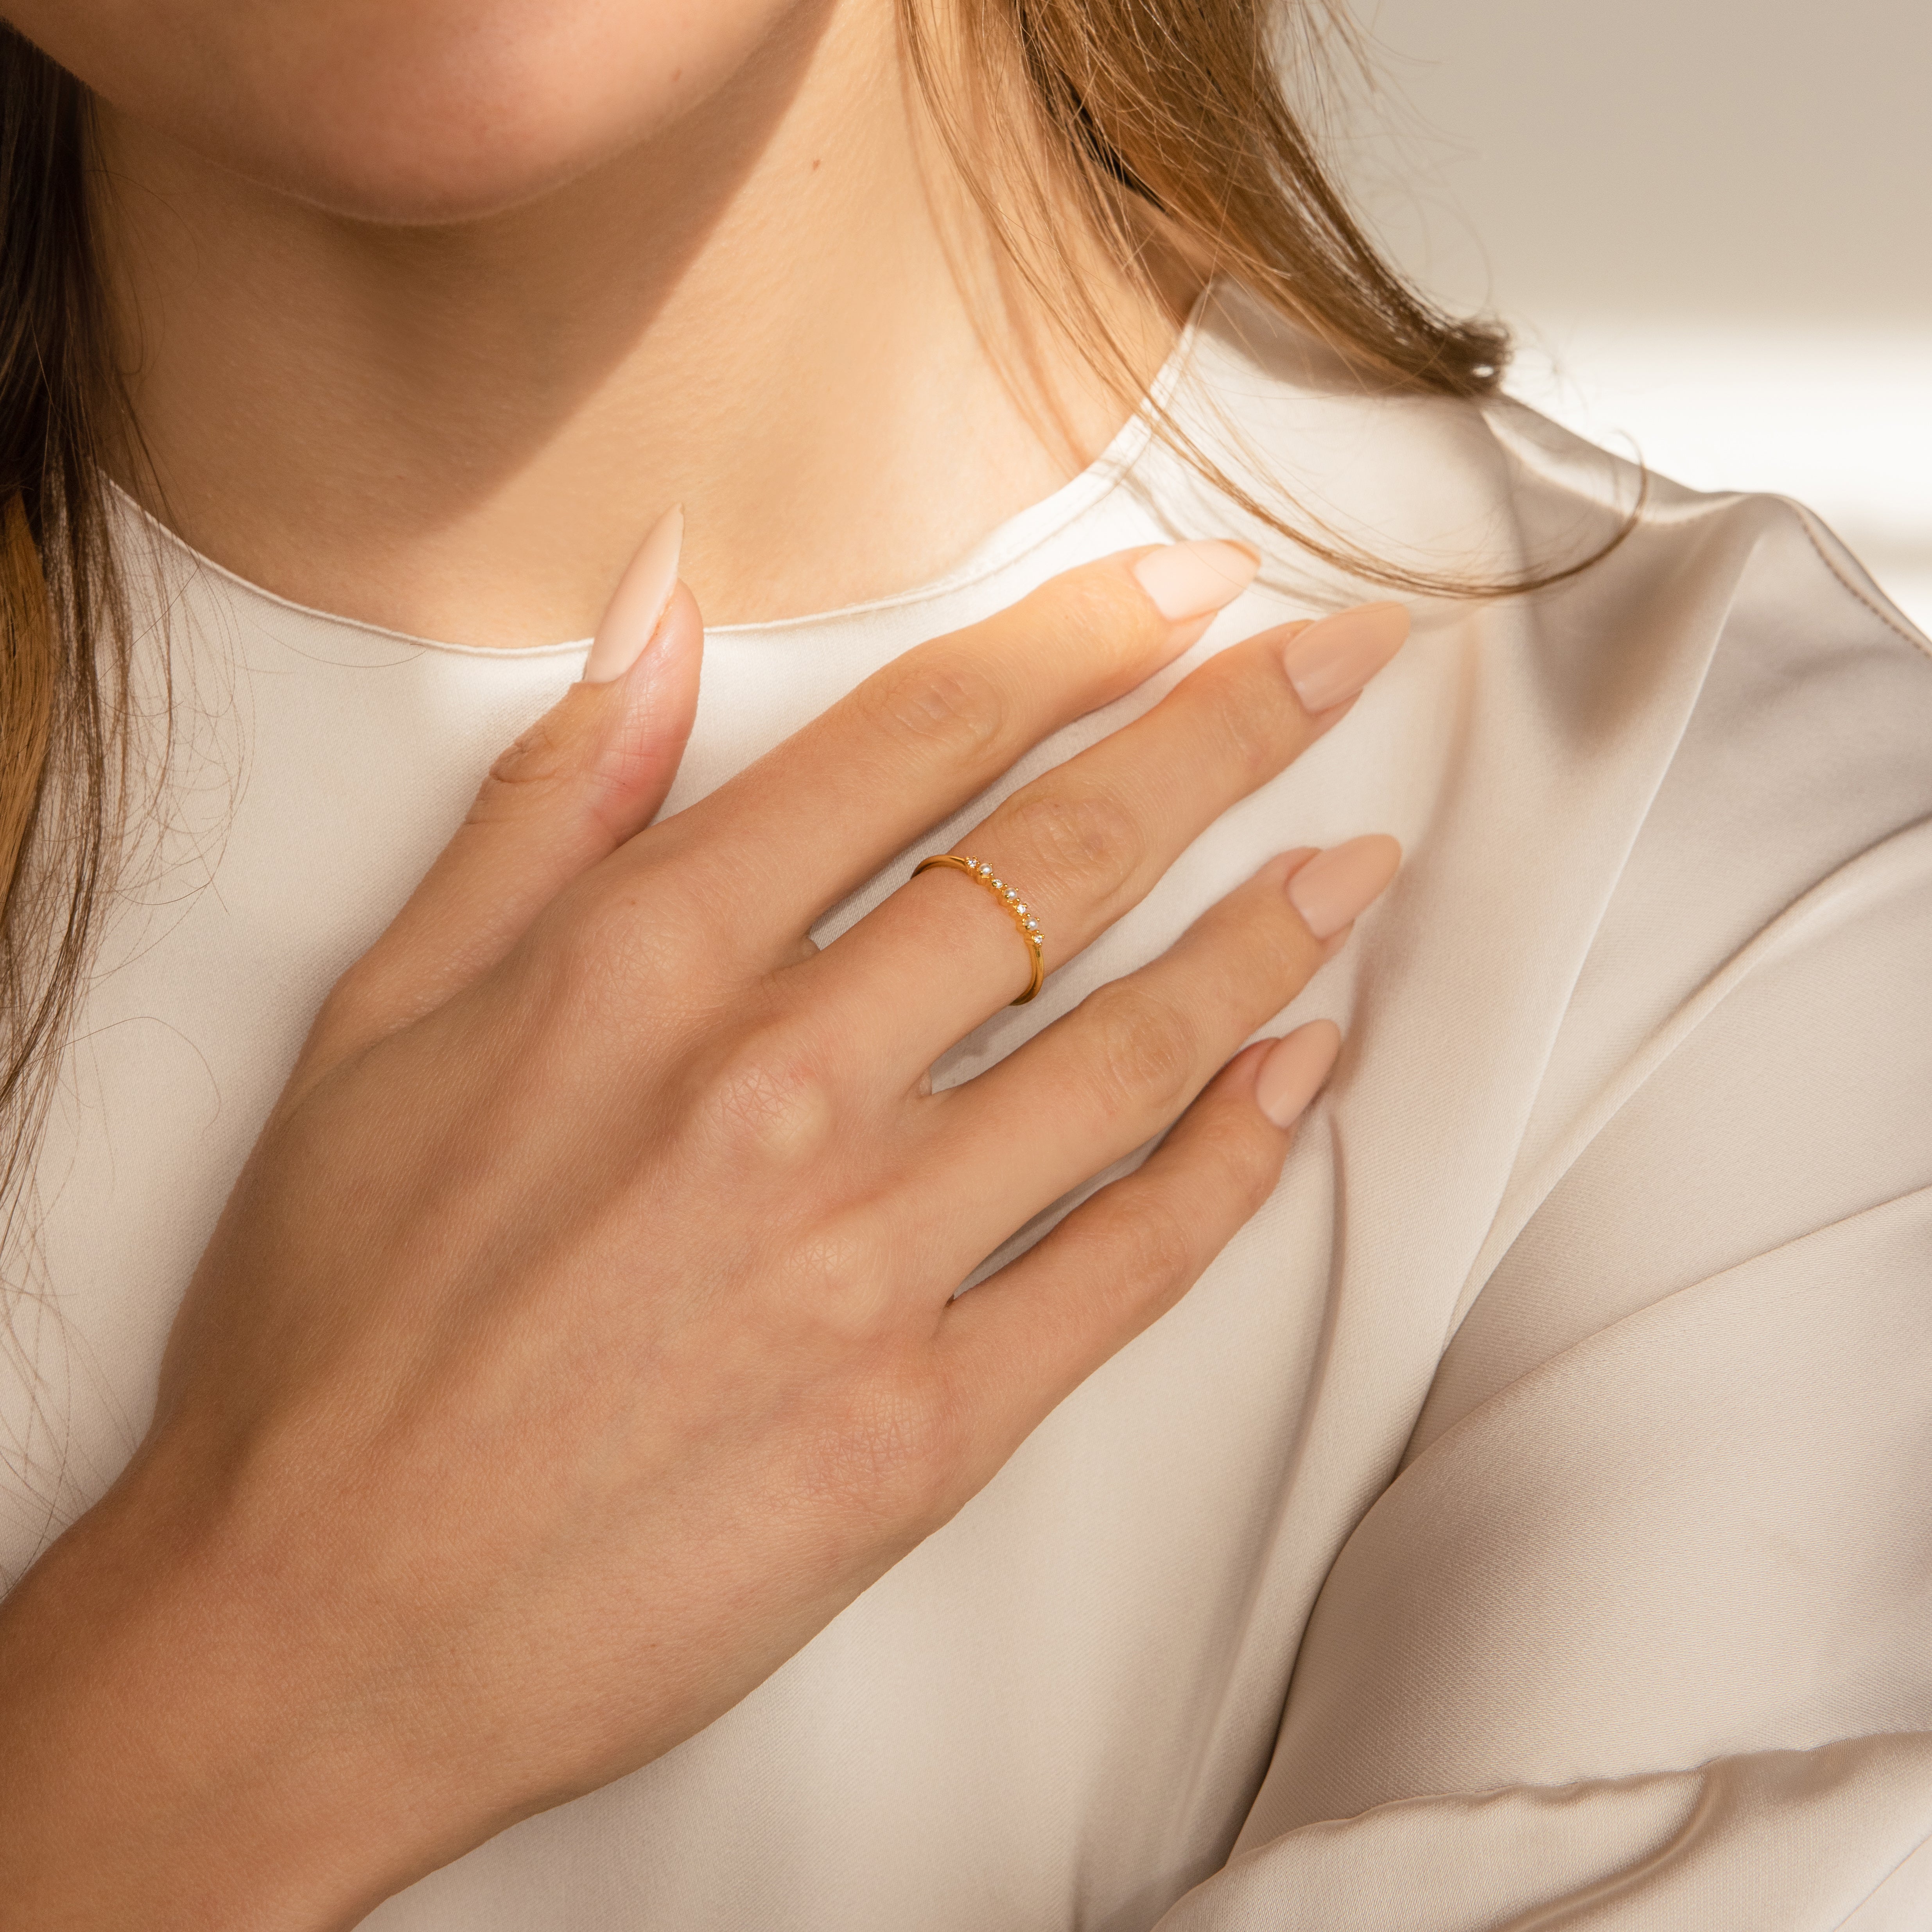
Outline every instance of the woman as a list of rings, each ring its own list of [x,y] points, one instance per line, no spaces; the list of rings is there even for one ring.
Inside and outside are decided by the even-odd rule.
[[[694,1928],[1879,1927],[1932,1911],[1932,1704],[1918,1500],[1928,1468],[1931,672],[1924,646],[1802,512],[1654,488],[1492,396],[1498,341],[1431,315],[1360,241],[1270,88],[1269,21],[1247,7],[747,0],[704,8],[24,4],[12,64],[10,645],[16,1099],[50,1082],[14,1223],[6,1606],[0,1618],[0,1916],[20,1925]],[[92,825],[119,883],[89,887]]]

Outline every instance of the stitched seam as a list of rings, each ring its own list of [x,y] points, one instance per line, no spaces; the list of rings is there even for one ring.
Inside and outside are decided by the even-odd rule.
[[[1802,526],[1814,551],[1842,589],[1895,634],[1912,646],[1920,654],[1932,660],[1932,644],[1900,623],[1883,606],[1874,602],[1845,574],[1832,555],[1819,540],[1811,513],[1802,505],[1796,505]]]

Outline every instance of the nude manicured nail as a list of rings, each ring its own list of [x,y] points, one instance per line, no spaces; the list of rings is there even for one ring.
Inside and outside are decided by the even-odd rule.
[[[1277,1041],[1264,1058],[1256,1077],[1255,1096],[1261,1111],[1276,1127],[1286,1128],[1296,1120],[1319,1090],[1333,1066],[1340,1047],[1342,1034],[1332,1022],[1323,1020],[1309,1023]]]
[[[665,612],[676,584],[683,526],[682,507],[674,507],[649,532],[626,570],[601,621],[581,675],[584,682],[596,684],[616,680],[632,668]]]
[[[1170,622],[1179,622],[1220,610],[1251,584],[1259,568],[1259,555],[1245,545],[1224,540],[1202,540],[1174,544],[1148,553],[1132,566],[1133,573],[1154,604]]]
[[[1400,603],[1384,602],[1356,608],[1322,618],[1290,639],[1282,650],[1283,667],[1304,709],[1312,714],[1326,710],[1354,695],[1392,658],[1409,633],[1409,615]]]
[[[1398,842],[1384,835],[1367,835],[1322,851],[1299,868],[1287,883],[1288,896],[1311,933],[1317,938],[1328,938],[1352,922],[1390,882],[1400,866],[1402,854]]]

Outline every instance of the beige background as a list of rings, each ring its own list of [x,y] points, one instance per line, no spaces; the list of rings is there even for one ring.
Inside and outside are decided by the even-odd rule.
[[[1348,165],[1385,239],[1433,290],[1460,304],[1495,308],[1517,328],[1522,346],[1513,387],[1599,439],[1635,445],[1655,466],[1700,486],[1774,489],[1803,498],[1825,514],[1922,626],[1932,626],[1932,10],[1894,0],[1838,0],[1829,8],[1731,0],[1359,0],[1382,82],[1347,146]]]

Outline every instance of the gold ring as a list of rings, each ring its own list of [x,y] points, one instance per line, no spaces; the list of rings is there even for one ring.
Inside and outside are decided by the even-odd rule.
[[[948,854],[927,856],[916,866],[913,878],[935,866],[960,869],[989,891],[1014,920],[1022,938],[1027,944],[1031,977],[1026,989],[1010,1004],[1017,1006],[1030,1002],[1040,990],[1044,978],[1043,957],[1044,935],[1017,891],[995,875],[992,865],[962,855]]]

